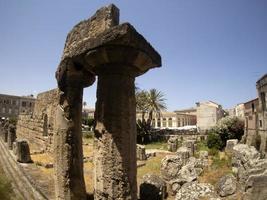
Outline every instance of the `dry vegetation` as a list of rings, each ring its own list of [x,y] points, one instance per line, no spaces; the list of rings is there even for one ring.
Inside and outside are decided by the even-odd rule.
[[[209,167],[206,168],[200,176],[199,179],[200,182],[205,183],[209,183],[215,186],[219,179],[223,176],[227,174],[232,173],[231,166],[231,158],[223,153],[224,152],[220,152],[218,155],[212,156],[209,157]]]
[[[217,182],[223,175],[231,173],[231,158],[223,153],[221,151],[220,153],[209,157],[209,166],[203,172],[199,178],[199,181],[203,183],[209,183],[215,186]],[[137,169],[137,179],[138,185],[140,184],[144,175],[149,173],[150,174],[160,175],[160,170],[161,160],[168,154],[164,153],[157,153],[156,156],[149,159],[145,161],[145,165]],[[89,194],[93,194],[93,168],[94,168],[92,160],[87,161],[89,162],[84,163],[84,171],[85,177],[86,189]],[[93,138],[87,138],[83,141],[84,143],[83,148],[84,156],[88,158],[93,156]],[[40,154],[32,155],[32,158],[35,163],[41,162],[46,163],[53,162],[52,155],[44,153],[46,154]],[[165,149],[166,144],[162,143],[154,143],[146,146],[147,149]],[[45,176],[52,176],[53,172],[53,168],[51,169],[47,169],[41,166],[39,167]],[[199,149],[203,150],[207,148],[203,146]],[[168,197],[169,200],[175,197]]]

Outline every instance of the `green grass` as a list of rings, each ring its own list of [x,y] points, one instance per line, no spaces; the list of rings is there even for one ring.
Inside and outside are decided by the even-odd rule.
[[[167,150],[167,143],[165,142],[152,142],[154,143],[147,144],[145,145],[146,149],[156,149]]]
[[[202,141],[203,142],[198,142],[197,145],[197,151],[209,151],[209,147],[208,149],[206,142]]]
[[[160,175],[160,172],[161,160],[167,155],[163,154],[158,154],[157,156],[147,160],[146,163],[146,165],[138,168],[137,171],[137,178],[139,183],[141,182],[142,178],[145,174],[151,174]]]

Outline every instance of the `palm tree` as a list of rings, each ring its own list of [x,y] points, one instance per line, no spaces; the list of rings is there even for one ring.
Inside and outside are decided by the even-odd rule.
[[[150,125],[153,117],[154,112],[157,116],[161,114],[161,110],[162,111],[166,110],[167,107],[165,101],[167,100],[164,98],[164,94],[160,91],[156,90],[158,89],[152,88],[154,89],[150,89],[147,93],[148,97],[148,111],[149,115],[148,120],[148,122]]]
[[[87,104],[84,100],[83,105],[83,110]]]

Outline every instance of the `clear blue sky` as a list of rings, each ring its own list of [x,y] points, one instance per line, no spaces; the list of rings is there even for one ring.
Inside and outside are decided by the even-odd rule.
[[[227,108],[256,97],[255,83],[263,74],[267,73],[267,0],[141,0],[130,1],[72,0],[47,0],[43,1],[31,0],[0,0],[0,67],[1,71],[0,86],[0,93],[15,94],[19,95],[36,94],[56,87],[56,82],[54,74],[61,57],[66,36],[73,26],[80,21],[89,17],[100,7],[114,2],[120,10],[121,22],[130,22],[155,48],[162,56],[162,68],[153,69],[136,80],[138,87],[143,89],[156,88],[164,93],[167,100],[168,110],[172,110],[194,106],[196,101],[211,100],[218,102]],[[96,82],[93,87],[85,89],[84,99],[90,107],[94,107],[95,101]]]

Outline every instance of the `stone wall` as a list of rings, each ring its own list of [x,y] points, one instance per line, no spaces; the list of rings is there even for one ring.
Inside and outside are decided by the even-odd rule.
[[[263,77],[258,80],[256,85],[258,93],[259,102],[258,119],[258,132],[261,138],[260,151],[262,153],[266,155],[267,151],[267,75],[266,73]]]
[[[35,105],[33,113],[30,115],[22,115],[24,114],[19,115],[17,125],[17,139],[27,139],[30,145],[31,151],[41,151],[45,150],[50,151],[52,150],[53,134],[54,134],[55,120],[56,107],[58,103],[59,99],[59,89],[54,89],[49,91],[38,94]]]

